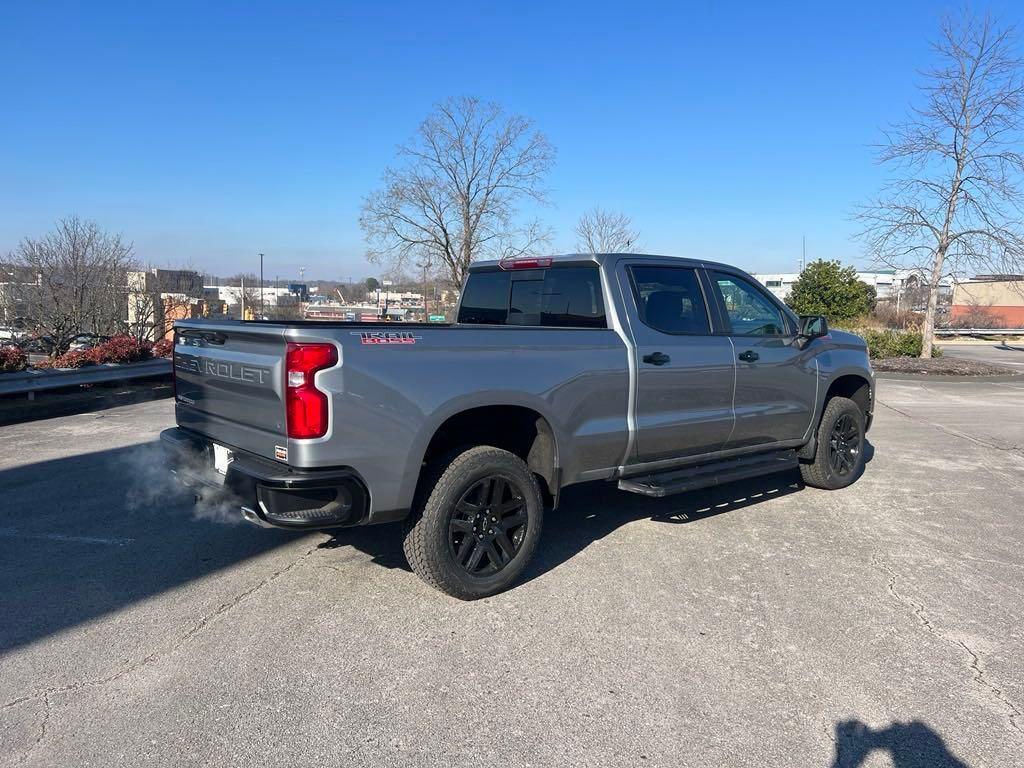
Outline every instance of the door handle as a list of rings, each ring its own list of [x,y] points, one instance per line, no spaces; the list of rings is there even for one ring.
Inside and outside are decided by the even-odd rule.
[[[748,350],[743,352],[738,355],[738,359],[745,362],[756,362],[759,358],[759,354],[752,350]]]
[[[659,366],[670,362],[670,356],[661,352],[656,352],[654,353],[643,356],[643,362]]]

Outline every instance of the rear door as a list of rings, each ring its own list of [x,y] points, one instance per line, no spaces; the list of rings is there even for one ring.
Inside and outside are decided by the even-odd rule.
[[[189,323],[179,323],[173,359],[175,376],[176,415],[179,426],[203,434],[224,445],[252,452],[271,459],[287,447],[285,418],[283,365],[286,346],[282,327],[202,322],[189,327]]]
[[[790,317],[760,285],[742,275],[730,272],[709,270],[707,275],[721,318],[735,349],[736,360],[735,427],[727,447],[731,449],[801,440],[809,427],[814,410],[817,392],[817,372],[813,359],[796,344],[796,328]]]
[[[735,360],[729,339],[722,335],[713,335],[708,303],[695,268],[627,260],[619,264],[619,280],[627,301],[633,301],[633,311],[628,314],[637,357],[637,387],[635,404],[637,461],[643,463],[707,454],[721,450],[728,440],[733,424],[732,402],[735,372]]]

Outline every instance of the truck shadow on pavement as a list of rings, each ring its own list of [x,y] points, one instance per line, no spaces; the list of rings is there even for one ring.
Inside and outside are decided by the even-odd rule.
[[[369,555],[375,564],[409,571],[402,550],[401,526],[395,524],[308,534],[255,528],[225,509],[197,515],[191,495],[171,480],[157,444],[149,443],[0,469],[0,611],[0,615],[18,619],[0,622],[0,657],[15,649],[206,577],[295,542],[304,534],[324,548],[353,547]],[[536,579],[624,525],[645,518],[672,524],[692,524],[802,490],[799,474],[790,471],[657,500],[621,492],[607,483],[591,483],[566,489],[560,509],[547,514],[537,553],[522,581]]]
[[[229,525],[212,517],[196,518],[191,495],[158,476],[167,474],[156,443],[151,443],[23,465],[0,471],[0,614],[0,656],[49,636],[190,583],[295,541],[295,535],[286,531],[265,531],[246,524]]]
[[[938,733],[920,721],[895,722],[883,729],[873,729],[861,721],[849,720],[835,724],[835,756],[830,768],[860,768],[875,751],[887,753],[894,768],[969,768],[968,764],[956,757],[949,749]]]
[[[564,491],[558,511],[546,511],[543,532],[535,555],[519,584],[539,577],[563,564],[592,544],[604,538],[619,528],[637,520],[647,519],[666,524],[692,524],[801,491],[805,488],[798,471],[787,471],[658,499],[619,491],[613,484],[599,481],[571,486]],[[319,547],[327,549],[353,547],[370,556],[374,563],[387,567],[409,570],[402,551],[400,525],[388,525],[335,530]],[[873,458],[874,448],[866,441],[865,452],[866,464]]]

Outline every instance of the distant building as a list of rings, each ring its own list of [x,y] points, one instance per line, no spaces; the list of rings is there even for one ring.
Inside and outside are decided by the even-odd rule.
[[[30,268],[24,266],[7,263],[0,263],[0,325],[9,327],[17,325],[24,320],[28,310],[27,300],[30,292],[36,290],[40,284],[40,275]]]
[[[904,269],[898,270],[893,269],[870,272],[858,272],[857,276],[860,281],[874,288],[879,299],[901,301],[906,292],[919,288],[924,284],[925,276],[921,270]],[[758,273],[753,276],[778,298],[784,302],[801,273]],[[940,285],[940,294],[949,295],[952,291],[952,282],[946,278]]]
[[[154,341],[163,338],[171,338],[173,321],[203,316],[206,311],[203,301],[203,289],[201,276],[193,270],[171,270],[155,268],[147,270],[127,272],[127,321],[131,334]]]
[[[216,298],[230,305],[241,304],[243,294],[247,303],[254,303],[258,306],[261,301],[266,306],[276,306],[280,297],[291,295],[288,287],[265,287],[261,289],[258,285],[246,285],[244,289],[240,286],[203,286],[203,291],[212,298]]]
[[[985,327],[1024,328],[1024,280],[1017,276],[998,276],[984,275],[969,281],[956,283],[953,290],[952,303],[950,310],[950,319],[953,324],[964,326]]]

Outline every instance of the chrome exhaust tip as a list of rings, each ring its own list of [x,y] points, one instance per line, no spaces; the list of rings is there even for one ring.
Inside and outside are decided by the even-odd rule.
[[[240,509],[242,516],[246,521],[260,527],[266,528],[273,527],[265,521],[250,507],[242,506]]]

